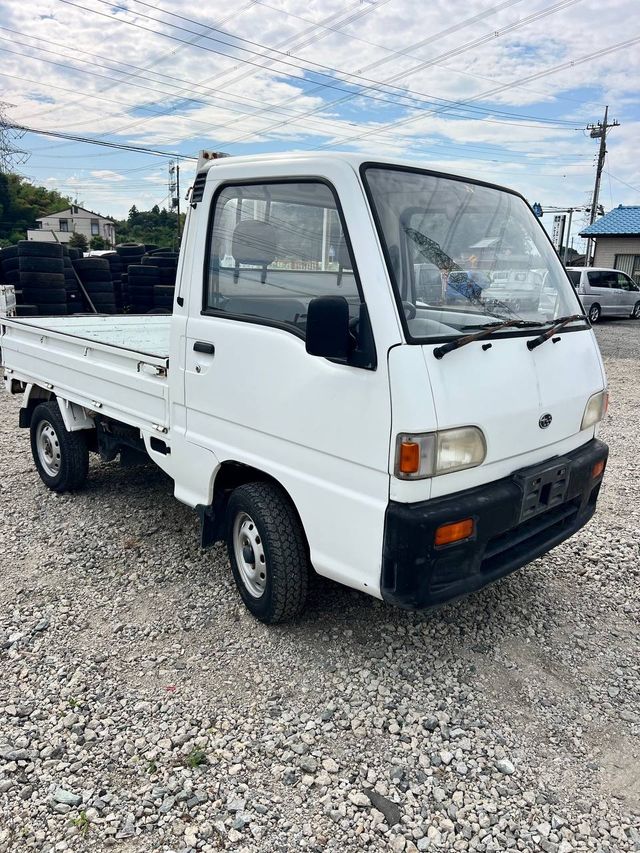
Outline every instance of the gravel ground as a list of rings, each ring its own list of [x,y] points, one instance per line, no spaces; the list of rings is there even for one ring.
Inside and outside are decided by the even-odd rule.
[[[74,496],[55,496],[39,482],[30,456],[27,432],[16,429],[18,402],[0,395],[0,501],[3,543],[0,572],[0,851],[218,851],[360,850],[545,851],[640,851],[640,642],[639,569],[640,489],[635,473],[638,441],[640,323],[605,322],[596,329],[605,355],[612,394],[611,411],[600,433],[613,451],[597,516],[581,533],[530,567],[463,601],[426,615],[402,612],[325,581],[315,580],[307,615],[295,626],[268,629],[252,619],[238,602],[224,550],[199,551],[194,514],[173,500],[169,481],[158,470],[93,464],[87,490]]]

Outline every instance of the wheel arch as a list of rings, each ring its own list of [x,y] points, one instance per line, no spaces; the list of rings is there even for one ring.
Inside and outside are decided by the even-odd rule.
[[[265,482],[277,486],[288,499],[300,523],[308,549],[309,545],[304,525],[297,506],[288,489],[277,478],[263,470],[244,463],[228,460],[221,463],[214,477],[212,502],[209,506],[201,505],[196,506],[201,524],[201,546],[207,547],[223,540],[227,505],[232,492],[240,486],[253,482]]]
[[[34,409],[40,402],[47,402],[56,399],[66,429],[70,432],[95,429],[95,423],[87,414],[83,407],[55,394],[55,392],[38,385],[30,383],[25,388],[19,414],[19,427],[24,428],[30,428]]]

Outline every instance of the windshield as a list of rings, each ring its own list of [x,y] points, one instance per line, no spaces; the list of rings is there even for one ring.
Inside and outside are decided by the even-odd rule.
[[[560,316],[583,312],[558,258],[535,217],[522,198],[507,191],[422,171],[382,166],[368,166],[362,171],[388,261],[390,275],[402,308],[409,340],[420,342],[446,337],[450,338],[501,320],[521,320],[543,325]]]

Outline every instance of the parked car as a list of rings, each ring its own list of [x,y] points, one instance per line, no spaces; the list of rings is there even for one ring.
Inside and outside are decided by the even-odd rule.
[[[523,198],[511,190],[394,162],[371,162],[361,155],[303,154],[211,159],[202,154],[190,199],[171,316],[0,317],[0,347],[7,391],[21,397],[19,425],[30,430],[34,463],[43,482],[55,492],[75,491],[86,480],[90,451],[107,460],[144,453],[173,479],[175,496],[198,512],[202,545],[226,540],[234,579],[249,611],[268,624],[295,617],[304,607],[310,570],[388,602],[410,608],[432,607],[476,590],[538,558],[583,527],[594,513],[609,451],[596,435],[607,406],[606,378],[595,336],[546,233]],[[418,283],[442,297],[450,273],[472,277],[454,258],[468,257],[480,240],[527,247],[528,268],[550,293],[542,311],[535,302],[525,317],[495,298],[490,310],[471,287],[466,303],[430,305],[418,301]],[[524,259],[497,252],[487,271],[509,282],[515,262],[521,271]],[[417,283],[415,265],[428,263],[433,272]]]
[[[567,272],[580,298],[592,324],[597,323],[602,316],[625,316],[640,320],[640,288],[628,275],[618,270],[603,268],[579,268],[567,268]]]

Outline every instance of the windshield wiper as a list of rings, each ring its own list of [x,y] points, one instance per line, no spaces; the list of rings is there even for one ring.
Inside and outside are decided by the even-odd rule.
[[[514,319],[502,322],[485,325],[482,330],[474,334],[464,336],[435,348],[432,352],[437,359],[442,359],[446,354],[450,352],[482,338],[491,336],[495,332],[504,328],[527,328],[532,324],[528,321]]]
[[[572,322],[580,320],[588,320],[587,316],[582,314],[577,314],[556,318],[552,321],[553,325],[546,331],[542,333],[537,337],[527,341],[527,347],[530,351],[536,348],[552,337],[558,331],[566,325]]]

